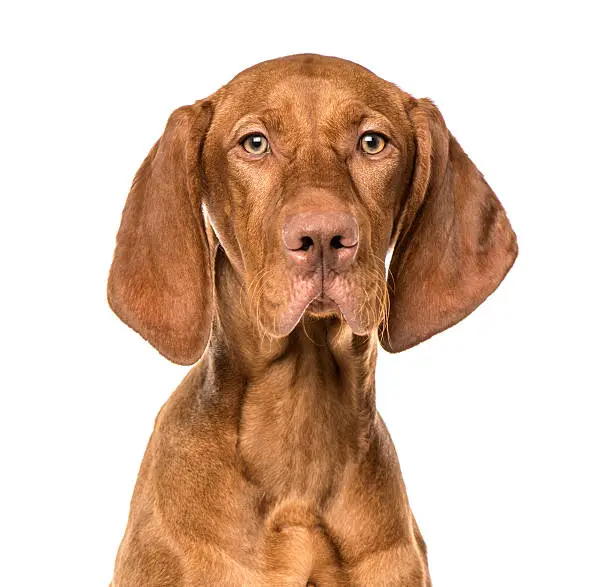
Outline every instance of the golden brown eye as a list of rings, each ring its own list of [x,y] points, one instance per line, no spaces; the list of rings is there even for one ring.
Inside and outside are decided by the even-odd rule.
[[[261,155],[269,151],[269,144],[267,139],[261,134],[251,134],[244,138],[241,142],[242,146],[248,153],[256,155]]]
[[[387,139],[382,134],[371,132],[363,134],[360,140],[360,145],[363,152],[369,155],[379,154],[385,147],[387,143]]]

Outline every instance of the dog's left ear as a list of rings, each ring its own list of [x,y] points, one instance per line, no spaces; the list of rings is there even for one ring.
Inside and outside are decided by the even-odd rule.
[[[204,186],[201,159],[204,138],[211,118],[212,105],[205,100],[192,105],[181,107],[172,113],[162,136],[154,146],[136,174],[124,209],[108,283],[108,300],[111,307],[122,320],[146,339],[165,357],[178,364],[188,365],[197,361],[203,353],[208,341],[212,319],[212,297],[211,260],[204,227],[202,204]]]
[[[398,352],[411,347],[448,328],[467,316],[495,290],[513,264],[518,252],[516,238],[502,206],[481,174],[448,130],[438,109],[428,100],[416,100],[406,94],[406,110],[414,129],[416,151],[412,177],[400,217],[396,222],[397,236],[390,266],[389,289],[391,303],[387,329],[380,328],[379,336],[382,346],[390,352]]]

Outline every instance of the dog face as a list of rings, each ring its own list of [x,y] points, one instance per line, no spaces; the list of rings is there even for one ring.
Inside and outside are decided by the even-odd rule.
[[[287,337],[305,313],[323,319],[344,319],[355,334],[364,335],[378,329],[382,345],[393,352],[410,347],[464,318],[496,288],[516,257],[516,241],[501,205],[476,168],[449,133],[438,110],[428,100],[417,100],[356,64],[335,58],[301,55],[265,62],[244,71],[211,97],[173,112],[166,130],[138,172],[126,204],[109,281],[109,302],[118,315],[173,361],[186,364],[196,361],[205,349],[212,318],[211,244],[219,243],[242,282],[243,293],[262,335]],[[385,279],[385,256],[393,249],[388,284]],[[207,239],[201,209],[203,204],[210,229]]]
[[[216,233],[234,263],[243,272],[249,304],[263,331],[273,336],[285,336],[294,328],[305,311],[318,316],[342,315],[355,333],[366,334],[382,322],[388,305],[384,263],[412,152],[410,126],[397,90],[360,67],[343,61],[308,58],[265,63],[240,75],[228,85],[214,110],[204,150],[204,167],[210,193],[207,206]]]

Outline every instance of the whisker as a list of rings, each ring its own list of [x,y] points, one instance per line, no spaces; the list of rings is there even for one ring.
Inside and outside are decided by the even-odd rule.
[[[272,270],[264,268],[258,272],[248,288],[248,292],[249,306],[255,315],[255,325],[257,328],[257,335],[263,340],[269,337],[263,324],[260,317],[260,308],[263,301],[263,296],[264,280]]]

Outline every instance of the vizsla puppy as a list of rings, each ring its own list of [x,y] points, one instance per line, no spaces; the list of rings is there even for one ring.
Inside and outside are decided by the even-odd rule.
[[[263,63],[246,70],[208,98],[177,110],[136,175],[122,218],[107,290],[112,310],[170,360],[185,365],[198,362],[159,413],[136,484],[127,529],[116,560],[113,587],[292,586],[430,586],[425,545],[408,504],[398,462],[389,434],[376,410],[374,373],[378,339],[387,351],[398,352],[415,345],[466,317],[498,286],[517,256],[516,240],[501,204],[447,128],[434,103],[414,98],[354,63],[315,55],[296,55]],[[387,283],[384,257],[393,249]]]

